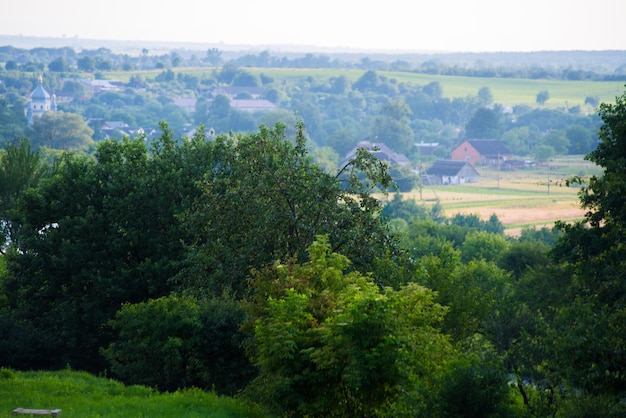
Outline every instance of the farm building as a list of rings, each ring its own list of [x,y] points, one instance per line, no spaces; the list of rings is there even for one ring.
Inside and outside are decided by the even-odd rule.
[[[422,141],[422,142],[414,144],[417,149],[418,149],[420,157],[421,156],[428,156],[433,155],[433,151],[439,146],[439,143],[426,143]]]
[[[470,163],[465,161],[443,160],[438,160],[426,171],[426,175],[424,180],[425,184],[440,185],[472,183],[477,182],[479,174],[476,170]]]
[[[255,100],[260,99],[264,92],[264,88],[260,87],[255,87],[249,86],[245,87],[231,86],[220,86],[213,90],[212,95],[214,98],[218,95],[223,95],[231,99],[241,99],[241,96],[249,96],[249,99]]]
[[[237,110],[249,112],[257,112],[274,110],[278,107],[275,104],[267,100],[261,99],[231,99],[230,104],[232,108]]]
[[[511,153],[501,141],[497,140],[466,140],[454,149],[451,153],[451,159],[457,161],[465,161],[473,164],[480,163],[483,165],[497,165],[499,160],[501,162],[511,159]]]
[[[228,97],[231,108],[242,111],[251,112],[258,112],[274,110],[277,108],[277,105],[267,100],[261,99],[236,99]],[[197,99],[193,98],[177,98],[173,100],[174,104],[183,108],[189,113],[193,113],[195,110]]]
[[[360,141],[354,148],[345,155],[344,160],[345,162],[355,157],[358,148],[365,148],[379,160],[388,162],[392,165],[403,166],[410,166],[410,160],[403,154],[393,152],[388,146],[383,143],[374,143],[367,141]]]

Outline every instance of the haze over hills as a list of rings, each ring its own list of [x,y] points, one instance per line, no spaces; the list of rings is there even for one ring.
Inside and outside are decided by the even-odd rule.
[[[470,66],[506,65],[570,67],[581,69],[592,69],[609,72],[621,67],[626,71],[626,50],[613,50],[591,51],[580,50],[519,52],[466,52],[444,51],[409,51],[321,47],[315,46],[281,44],[263,45],[243,45],[220,43],[185,42],[165,41],[109,40],[87,39],[76,37],[45,37],[0,35],[0,46],[11,46],[25,49],[40,48],[55,48],[70,47],[78,51],[107,48],[115,53],[135,56],[141,54],[145,48],[152,55],[165,54],[175,50],[183,55],[204,54],[207,49],[218,48],[226,59],[266,50],[275,55],[293,56],[310,53],[336,56],[344,58],[351,56],[356,60],[366,57],[383,61],[405,60],[418,63],[432,60],[443,63]]]

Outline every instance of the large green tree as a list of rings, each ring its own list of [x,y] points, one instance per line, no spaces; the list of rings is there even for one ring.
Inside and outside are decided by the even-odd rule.
[[[24,111],[24,106],[23,99],[14,94],[4,94],[0,96],[0,141],[9,141],[14,139],[17,137],[23,137],[26,131],[27,125],[27,120]]]
[[[536,102],[540,105],[544,105],[546,101],[547,102],[550,97],[549,91],[545,90],[538,92],[536,96]]]
[[[295,141],[287,140],[284,124],[271,129],[263,126],[258,133],[243,135],[222,135],[215,139],[216,150],[224,156],[217,168],[205,180],[203,194],[187,217],[187,224],[196,236],[187,268],[179,275],[184,287],[217,291],[227,288],[241,294],[246,288],[245,278],[251,267],[260,267],[277,259],[284,260],[294,257],[301,259],[306,258],[306,249],[318,234],[328,234],[333,251],[341,251],[352,259],[355,267],[367,272],[376,257],[396,250],[395,241],[388,230],[384,220],[377,216],[382,204],[369,193],[378,184],[384,189],[390,186],[391,180],[384,165],[365,150],[360,150],[355,159],[350,161],[335,174],[328,174],[312,161],[308,153],[303,125],[299,124]]]
[[[626,94],[616,98],[615,104],[601,103],[598,112],[603,121],[599,134],[601,142],[586,158],[604,169],[602,176],[592,176],[580,192],[581,205],[588,210],[583,221],[570,225],[562,223],[558,226],[564,231],[564,236],[555,250],[556,260],[569,262],[567,273],[571,275],[571,281],[567,289],[565,303],[555,321],[561,331],[558,336],[559,345],[555,348],[561,355],[564,376],[574,384],[595,393],[614,393],[622,396],[626,391],[626,377],[623,366],[626,362],[626,340],[626,281],[623,276],[626,269],[626,164]]]
[[[258,133],[245,135],[222,135],[209,142],[201,128],[194,137],[175,140],[166,125],[162,125],[162,135],[147,146],[144,137],[99,143],[94,158],[73,153],[63,154],[55,174],[23,193],[9,221],[21,227],[7,254],[7,274],[3,284],[11,305],[13,329],[6,337],[16,340],[15,345],[31,346],[32,339],[48,342],[43,351],[24,351],[38,367],[58,367],[67,365],[99,372],[105,365],[97,351],[115,339],[115,331],[105,326],[124,302],[133,304],[167,295],[174,291],[196,291],[201,294],[243,296],[250,267],[260,267],[275,260],[304,257],[317,232],[330,234],[332,246],[352,256],[356,270],[370,271],[377,256],[396,253],[395,241],[378,215],[381,203],[369,194],[377,182],[390,186],[385,166],[365,151],[335,175],[329,175],[309,158],[302,125],[294,144],[284,136],[284,127],[262,128]]]
[[[32,150],[28,139],[20,139],[18,143],[9,143],[0,153],[0,228],[4,240],[0,246],[0,251],[4,251],[7,242],[14,242],[17,238],[17,229],[19,225],[12,222],[13,213],[16,209],[18,198],[22,192],[31,187],[36,186],[39,181],[47,172],[47,167],[40,158],[39,152]]]
[[[409,153],[413,151],[415,139],[415,135],[409,124],[409,116],[412,113],[410,108],[404,101],[396,100],[382,105],[381,114],[373,118],[372,122],[371,133],[372,142],[379,142],[385,144],[397,152],[405,153]]]
[[[626,376],[623,369],[626,362],[626,282],[624,275],[626,268],[626,198],[624,192],[626,188],[626,95],[621,95],[614,104],[602,103],[598,112],[603,121],[599,136],[602,142],[586,158],[604,168],[603,175],[590,177],[587,182],[577,177],[573,182],[584,183],[579,195],[583,207],[588,209],[584,220],[570,224],[562,222],[556,224],[562,235],[552,252],[552,266],[530,272],[522,276],[517,293],[517,313],[511,321],[520,324],[519,344],[513,344],[510,362],[522,371],[522,376],[531,379],[549,394],[546,404],[553,410],[593,410],[594,416],[623,416],[625,412]],[[527,404],[532,405],[532,397],[524,395]],[[529,386],[520,385],[523,394]]]
[[[557,155],[564,155],[568,153],[570,146],[569,140],[564,131],[558,131],[554,130],[546,134],[541,140],[541,145],[551,146],[555,151]]]
[[[135,303],[169,294],[173,286],[168,280],[177,273],[185,250],[181,242],[186,235],[176,216],[188,209],[197,191],[195,181],[212,168],[209,147],[202,133],[178,146],[165,126],[161,137],[154,142],[149,153],[143,137],[116,142],[108,141],[100,143],[95,158],[65,154],[59,164],[57,172],[23,195],[12,221],[21,225],[15,246],[7,254],[8,275],[5,284],[12,301],[16,320],[27,322],[47,344],[45,359],[48,367],[67,365],[97,371],[103,366],[98,357],[98,348],[107,344],[111,337],[104,325],[125,302]]]
[[[586,128],[580,125],[573,125],[566,130],[566,135],[570,143],[569,152],[571,154],[584,154],[588,153],[592,150],[592,146],[594,142],[593,134],[592,130]]]
[[[42,115],[34,118],[33,124],[30,131],[30,138],[33,148],[45,147],[70,151],[86,150],[93,145],[93,131],[79,114],[66,112],[47,112]]]
[[[446,361],[453,353],[447,338],[436,329],[446,309],[434,302],[434,295],[430,290],[412,283],[397,290],[381,289],[372,278],[356,272],[346,273],[350,260],[332,251],[326,237],[319,237],[309,248],[310,260],[304,263],[277,263],[256,273],[251,282],[253,293],[248,309],[250,319],[247,328],[254,336],[250,350],[252,361],[260,368],[260,375],[248,390],[250,396],[265,403],[278,413],[288,416],[337,417],[411,416],[424,411],[428,390],[434,390],[433,385]]]
[[[472,118],[467,123],[465,127],[467,138],[488,139],[499,139],[503,132],[503,124],[502,117],[495,111],[488,108],[482,107],[477,109]]]
[[[48,64],[48,68],[50,71],[57,72],[64,72],[68,71],[69,67],[64,58],[62,57],[58,57],[53,60]]]

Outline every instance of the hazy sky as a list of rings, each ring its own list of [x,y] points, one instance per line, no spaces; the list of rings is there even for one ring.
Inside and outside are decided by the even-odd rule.
[[[182,0],[170,1],[148,0],[109,0],[103,1],[81,0],[3,0],[0,10],[0,35],[75,37],[93,39],[183,41],[237,45],[298,45],[360,49],[434,51],[509,51],[626,49],[626,0],[433,0],[427,1],[393,0],[378,1],[362,0],[220,0]]]

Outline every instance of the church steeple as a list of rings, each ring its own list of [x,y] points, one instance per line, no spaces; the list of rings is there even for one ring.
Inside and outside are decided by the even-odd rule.
[[[43,78],[41,74],[38,78],[38,85],[32,92],[30,96],[30,100],[26,105],[26,109],[25,109],[29,125],[33,125],[33,119],[35,116],[39,116],[48,111],[52,111],[56,112],[56,98],[53,94],[52,99],[48,92],[43,88]]]

